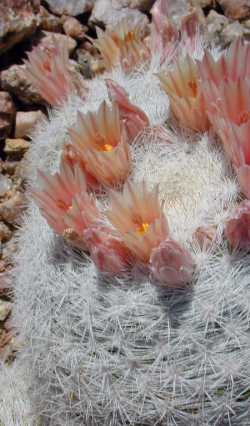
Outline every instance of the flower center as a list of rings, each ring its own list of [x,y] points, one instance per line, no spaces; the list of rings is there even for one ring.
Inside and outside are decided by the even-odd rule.
[[[109,152],[113,150],[113,146],[110,144],[104,144],[102,148],[103,151]]]
[[[149,228],[149,223],[142,223],[137,227],[136,231],[138,234],[143,235],[146,233],[147,233],[147,232]]]
[[[241,113],[239,117],[239,124],[243,124],[249,121],[250,117],[250,111],[246,111],[242,113]]]
[[[197,96],[197,83],[194,81],[192,80],[188,82],[188,85],[192,92],[192,96],[195,97]]]
[[[57,201],[56,203],[59,208],[63,210],[68,210],[68,205],[62,200],[57,200]]]
[[[124,42],[127,43],[129,43],[133,41],[134,37],[134,33],[131,31],[130,31],[126,34],[125,34],[124,38]]]
[[[101,135],[97,134],[96,137],[96,142],[98,146],[97,149],[100,151],[111,152],[113,149],[114,148],[113,145],[106,143],[105,142],[105,138]]]

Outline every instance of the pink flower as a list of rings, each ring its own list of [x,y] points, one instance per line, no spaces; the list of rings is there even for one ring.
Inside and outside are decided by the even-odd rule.
[[[195,265],[191,255],[188,251],[175,241],[170,239],[168,239],[160,243],[159,247],[154,248],[150,257],[150,267],[153,278],[157,280],[160,284],[165,285],[171,287],[181,287],[192,281],[191,280],[195,269]]]
[[[31,52],[27,53],[28,61],[24,61],[26,66],[26,74],[32,84],[38,91],[45,101],[54,106],[62,104],[72,92],[86,92],[81,77],[72,71],[72,67],[69,61],[67,45],[66,42],[59,41],[54,37],[54,47],[46,50],[39,46],[34,48]]]
[[[201,62],[198,65],[202,91],[204,95],[208,111],[209,117],[216,131],[220,129],[220,123],[219,119],[223,118],[233,122],[234,124],[239,125],[247,122],[249,118],[248,110],[249,106],[248,96],[249,88],[250,66],[249,67],[250,47],[249,43],[244,43],[238,38],[231,46],[227,53],[223,54],[218,61],[215,61],[210,53],[206,51]]]
[[[151,30],[152,44],[152,53],[159,52],[161,57],[161,63],[163,63],[167,58],[169,62],[173,59],[177,51],[179,32],[172,20],[170,16],[169,7],[169,0],[157,0],[154,4],[151,10],[152,18],[152,26]]]
[[[101,184],[105,186],[113,186],[121,183],[125,181],[130,173],[132,162],[131,163],[130,151],[124,127],[120,119],[119,110],[117,104],[113,102],[110,109],[104,101],[96,112],[89,112],[85,114],[78,113],[76,128],[69,129],[69,133],[72,141],[73,146],[77,153],[79,158],[83,163],[88,174],[92,176]]]
[[[106,79],[106,83],[110,99],[113,101],[117,102],[119,108],[120,116],[124,124],[129,141],[133,141],[136,137],[143,129],[149,125],[149,120],[147,116],[141,109],[134,105],[129,101],[128,95],[124,89],[116,83],[110,79]]]
[[[207,113],[215,131],[221,139],[225,152],[228,157],[232,162],[237,174],[242,191],[248,198],[250,194],[249,188],[250,178],[250,174],[248,168],[250,165],[250,149],[249,144],[250,122],[250,67],[249,63],[250,53],[250,45],[237,39],[231,46],[227,54],[222,55],[220,59],[216,62],[208,52],[206,52],[203,59],[199,65],[199,69],[201,77],[201,86],[205,98],[207,109]]]
[[[205,51],[202,61],[198,65],[202,83],[204,86],[208,85],[208,96],[209,94],[209,85],[213,84],[218,87],[223,83],[233,81],[235,82],[240,79],[244,79],[249,78],[250,72],[249,56],[250,54],[250,43],[244,43],[242,39],[237,38],[231,45],[228,51],[222,55],[220,57],[217,61],[213,58],[212,54],[207,51]]]
[[[238,206],[235,210],[231,218],[226,222],[225,229],[225,235],[228,241],[232,248],[237,249],[244,249],[248,250],[250,247],[250,200],[243,200]]]
[[[161,82],[162,87],[169,97],[171,109],[178,122],[182,127],[191,129],[195,131],[206,131],[209,127],[209,121],[206,112],[206,108],[203,96],[200,89],[198,79],[198,70],[195,61],[187,55],[186,58],[178,60],[172,70],[168,72],[161,72],[158,76]]]
[[[171,17],[171,1],[167,0],[157,0],[151,10],[152,18],[152,28],[151,32],[152,42],[152,52],[160,52],[161,62],[162,63],[166,60],[169,62],[173,61],[177,56],[182,54],[183,51],[191,56],[195,56],[199,57],[202,56],[203,50],[203,40],[200,31],[199,17],[195,9],[190,11],[187,15],[183,17],[179,29],[177,27]]]
[[[83,171],[77,164],[73,169],[68,165],[62,162],[60,167],[60,171],[51,176],[46,176],[43,172],[38,172],[43,185],[43,190],[32,191],[32,195],[45,219],[54,231],[59,234],[70,240],[72,244],[78,247],[85,247],[83,240],[83,231],[87,228],[94,222],[100,219],[101,215],[96,206],[95,201],[87,192],[86,179]]]
[[[97,39],[93,44],[100,52],[103,58],[106,69],[110,70],[120,64],[125,71],[129,71],[149,58],[150,53],[144,41],[145,32],[142,24],[136,24],[124,18],[111,30],[104,31],[98,28],[97,29]]]
[[[112,229],[107,227],[107,226],[96,224],[87,229],[84,233],[84,240],[88,247],[92,259],[95,264],[100,271],[105,272],[112,274],[119,274],[125,272],[130,264],[132,259],[131,254],[127,248],[121,240]]]
[[[107,213],[108,218],[118,233],[124,243],[130,251],[139,261],[146,262],[149,260],[152,249],[158,246],[160,242],[167,238],[169,233],[168,223],[163,211],[159,198],[158,188],[156,187],[150,190],[146,187],[145,181],[140,184],[134,184],[127,182],[124,186],[122,193],[112,191],[110,195],[110,208]]]

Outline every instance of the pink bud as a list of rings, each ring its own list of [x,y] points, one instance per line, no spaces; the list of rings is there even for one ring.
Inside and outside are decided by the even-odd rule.
[[[84,240],[89,249],[92,260],[100,271],[105,272],[112,274],[118,274],[126,271],[131,260],[131,255],[129,251],[125,246],[122,241],[118,238],[112,229],[100,224],[95,224],[85,231],[83,235],[84,236]]]
[[[149,125],[149,120],[146,114],[138,107],[130,102],[128,95],[125,90],[111,79],[106,79],[106,83],[108,91],[109,96],[111,100],[117,102],[119,108],[120,116],[125,126],[126,132],[127,132],[128,140],[132,142],[135,138],[145,127]]]
[[[250,249],[250,200],[243,200],[238,206],[235,210],[232,216],[226,223],[225,230],[225,234],[228,241],[232,248],[237,249]]]
[[[157,280],[160,284],[165,285],[171,287],[181,287],[185,285],[191,281],[193,273],[194,273],[195,265],[191,255],[188,251],[175,241],[170,239],[167,239],[160,244],[157,248],[153,249],[151,254],[150,261],[150,267],[153,278]]]

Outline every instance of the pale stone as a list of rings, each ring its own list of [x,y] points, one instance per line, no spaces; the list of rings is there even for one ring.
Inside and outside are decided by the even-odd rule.
[[[9,191],[11,187],[11,180],[6,176],[2,174],[0,174],[0,197],[2,197],[5,193]]]
[[[226,45],[229,44],[239,37],[242,37],[244,33],[244,29],[241,24],[237,21],[234,22],[226,26],[222,32],[222,38],[223,40]]]
[[[87,12],[91,11],[93,6],[95,2],[95,0],[46,0],[47,5],[48,5],[50,10],[54,13],[60,15],[66,14],[72,16],[76,16],[81,14]]]
[[[77,43],[73,38],[68,36],[64,34],[55,33],[44,31],[42,33],[42,38],[41,38],[38,46],[47,50],[53,48],[54,44],[54,39],[55,39],[62,42],[66,42],[66,44],[68,48],[69,54],[72,54],[75,49],[77,45]]]
[[[39,11],[40,0],[0,0],[0,55],[11,48],[16,44],[20,42],[31,35],[36,29],[39,23],[37,12]]]
[[[5,223],[1,222],[0,223],[0,242],[2,243],[7,241],[10,240],[11,236],[12,236],[12,232],[11,231]]]
[[[22,211],[24,207],[25,203],[25,199],[24,195],[20,192],[15,192],[12,197],[7,200],[0,203],[0,219],[4,220],[7,223],[12,224],[15,222]]]
[[[250,0],[217,0],[218,2],[221,6],[226,16],[233,19],[240,19],[249,18],[250,16]]]
[[[0,299],[0,321],[5,321],[8,316],[10,312],[12,307],[12,303],[5,301]]]
[[[82,38],[83,38],[85,33],[87,32],[88,28],[83,26],[76,18],[72,17],[67,17],[64,22],[63,24],[63,28],[66,35],[71,37],[75,39]]]
[[[7,92],[2,91],[1,93],[0,91],[0,139],[2,139],[9,135],[11,131],[14,118],[15,114],[15,106],[9,93]]]
[[[89,22],[93,24],[101,24],[106,26],[107,28],[112,29],[116,25],[123,19],[125,18],[131,21],[136,22],[145,22],[145,25],[148,21],[146,16],[138,10],[126,7],[122,7],[118,0],[97,0],[93,9]]]
[[[26,104],[43,104],[44,100],[43,99],[38,92],[30,83],[28,78],[25,73],[26,65],[25,64],[21,65],[13,65],[7,69],[1,72],[0,81],[2,88],[10,92],[14,95],[20,100]]]
[[[39,122],[46,116],[41,112],[43,111],[37,110],[39,111],[35,111],[21,112],[22,111],[17,112],[16,116],[15,137],[18,138],[22,138],[26,136],[29,136],[32,131],[38,122]]]
[[[30,143],[24,139],[20,138],[16,138],[18,139],[6,139],[5,142],[4,152],[9,156],[11,156],[16,157],[16,156],[20,157],[29,149],[30,145]]]

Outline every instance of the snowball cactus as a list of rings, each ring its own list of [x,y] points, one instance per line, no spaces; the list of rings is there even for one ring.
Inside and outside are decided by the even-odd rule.
[[[144,63],[136,63],[134,50],[132,71],[123,45],[122,64],[109,67],[108,71],[89,82],[85,100],[73,94],[36,129],[29,155],[29,187],[38,191],[37,174],[38,168],[46,177],[59,171],[65,148],[72,144],[70,129],[78,129],[78,115],[95,114],[104,100],[110,106],[107,79],[123,89],[118,93],[125,96],[122,106],[134,105],[134,111],[142,111],[145,123],[128,146],[131,164],[129,183],[107,186],[97,180],[97,189],[89,188],[101,217],[101,223],[89,224],[89,229],[77,232],[86,244],[86,249],[66,238],[64,232],[55,232],[32,198],[19,236],[19,252],[16,259],[14,321],[24,345],[18,357],[29,379],[28,393],[32,413],[39,416],[43,425],[174,425],[247,425],[249,421],[250,345],[250,284],[249,252],[232,248],[224,234],[225,223],[231,219],[241,196],[235,171],[219,140],[204,118],[206,132],[195,132],[195,126],[182,127],[190,119],[179,120],[179,111],[175,114],[157,75],[173,71],[184,62],[178,47],[170,62],[162,59],[162,52],[153,52]],[[186,95],[179,92],[177,87],[181,72],[179,67],[174,95],[176,104],[181,105],[180,97],[192,104],[197,92],[206,101],[199,75],[199,67],[195,66],[195,86],[188,80],[181,85],[192,89]],[[88,162],[79,149],[67,160],[80,163],[83,171],[95,173],[88,168]],[[120,244],[124,244],[129,253],[121,274],[117,273],[115,259],[124,260]],[[201,230],[214,230],[209,244],[201,244],[197,236]],[[194,32],[190,31],[189,52],[192,61],[202,61],[202,55],[197,57],[192,40]],[[143,220],[133,228],[133,211]],[[123,191],[129,191],[127,184],[132,189],[124,204]],[[159,49],[163,44],[157,35],[152,46],[159,41]],[[224,60],[233,60],[230,52],[225,54]],[[145,185],[144,195],[132,188],[141,188]],[[113,233],[106,235],[106,227],[111,227]],[[179,38],[175,36],[171,42],[175,45]],[[109,265],[109,271],[103,271],[104,265]],[[50,209],[49,201],[42,209]],[[198,114],[207,114],[204,107]],[[85,212],[83,203],[79,214]]]

